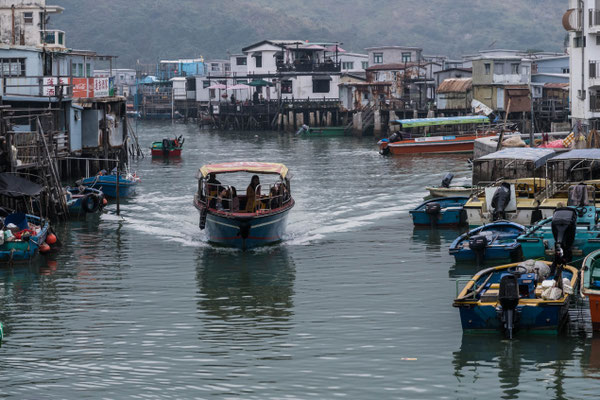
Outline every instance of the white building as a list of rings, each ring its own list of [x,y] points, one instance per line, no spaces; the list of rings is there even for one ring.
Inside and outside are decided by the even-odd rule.
[[[582,129],[586,130],[600,127],[600,11],[597,0],[569,0],[569,8],[563,17],[563,26],[569,32],[570,78],[571,117],[573,126],[581,125]]]
[[[136,80],[136,70],[132,69],[105,69],[101,70],[94,70],[94,77],[103,78],[108,78],[113,77],[116,91],[115,95],[127,97],[131,95],[135,94]]]
[[[369,57],[367,54],[363,54],[346,52],[341,52],[343,53],[339,53],[339,58],[341,65],[341,69],[342,73],[353,72],[364,72],[369,65]]]
[[[49,14],[60,14],[64,9],[59,6],[46,5],[46,0],[0,0],[0,42],[7,45],[16,45],[38,47],[44,46],[51,47],[66,48],[65,35],[64,31],[46,29],[46,19]]]

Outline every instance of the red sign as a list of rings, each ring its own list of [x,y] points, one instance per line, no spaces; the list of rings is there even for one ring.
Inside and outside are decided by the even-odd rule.
[[[73,78],[73,98],[89,98],[94,97],[94,78]]]

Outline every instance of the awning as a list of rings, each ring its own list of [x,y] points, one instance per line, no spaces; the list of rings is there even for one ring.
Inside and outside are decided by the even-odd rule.
[[[432,118],[410,119],[396,120],[392,122],[402,125],[403,128],[418,127],[433,126],[450,125],[469,124],[473,124],[490,123],[489,118],[485,116],[463,116],[459,117],[450,117]]]
[[[262,79],[258,79],[250,82],[247,84],[250,86],[258,87],[259,86],[273,86],[273,83],[266,81]]]
[[[600,160],[600,149],[575,149],[567,152],[562,153],[553,158],[552,161],[567,160]]]
[[[545,148],[508,148],[492,153],[488,154],[477,159],[473,162],[478,163],[483,161],[504,160],[515,160],[530,161],[534,163],[535,169],[543,165],[551,158],[557,154],[554,150]]]
[[[43,186],[37,184],[13,174],[9,173],[0,173],[0,194],[15,198],[25,196],[38,196],[43,189]]]
[[[210,86],[206,89],[226,89],[227,87],[226,85],[222,84],[214,84]]]
[[[311,78],[313,78],[313,81],[330,81],[332,80],[331,76],[327,75],[315,75]]]
[[[228,162],[230,163],[225,163],[206,165],[202,166],[199,171],[198,178],[202,177],[206,177],[211,173],[220,174],[227,173],[244,172],[264,174],[279,174],[283,179],[287,175],[288,169],[285,165],[278,163],[254,162]]]

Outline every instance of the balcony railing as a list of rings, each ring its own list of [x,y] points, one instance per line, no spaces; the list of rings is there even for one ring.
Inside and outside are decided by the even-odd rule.
[[[43,30],[45,31],[40,31],[41,43],[44,45],[55,47],[65,47],[65,32],[58,30]]]
[[[589,23],[589,27],[600,27],[600,9],[589,9],[589,17],[588,19]]]
[[[341,72],[341,62],[318,62],[310,61],[296,60],[292,63],[288,63],[278,62],[277,67],[278,72]]]
[[[590,111],[595,112],[600,112],[600,93],[594,92],[590,94],[589,98],[590,102]]]
[[[589,63],[589,78],[590,80],[594,79],[598,79],[600,83],[600,60],[590,60]]]

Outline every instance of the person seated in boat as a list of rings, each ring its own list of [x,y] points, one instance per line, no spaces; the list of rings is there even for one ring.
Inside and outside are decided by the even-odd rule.
[[[215,208],[220,211],[226,211],[230,209],[230,191],[223,187],[217,198]]]
[[[281,207],[282,203],[283,189],[281,184],[277,182],[270,190],[270,209],[275,209]]]
[[[97,176],[103,176],[107,174],[107,171],[104,169],[100,170],[97,174]]]
[[[216,179],[216,173],[210,173],[206,182],[206,191],[208,194],[209,204],[209,208],[214,208],[216,204],[216,198],[219,193],[223,188],[221,185],[221,182]]]
[[[260,197],[260,181],[258,175],[253,175],[250,183],[247,188],[246,195],[246,203],[245,212],[254,213],[258,205],[255,198]]]
[[[236,187],[231,186],[231,212],[239,212],[240,205],[239,201],[239,197],[237,196],[237,192],[235,188]]]

